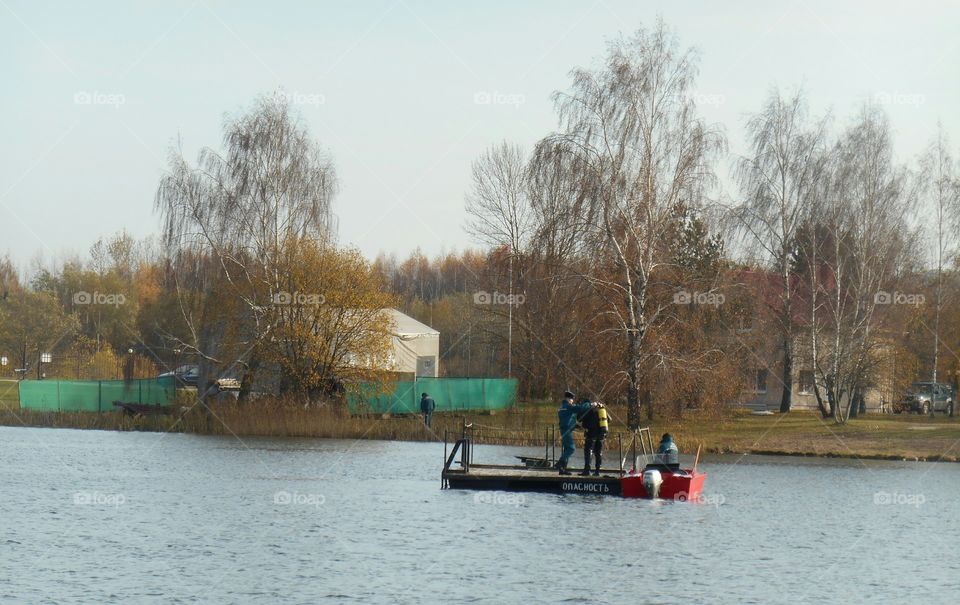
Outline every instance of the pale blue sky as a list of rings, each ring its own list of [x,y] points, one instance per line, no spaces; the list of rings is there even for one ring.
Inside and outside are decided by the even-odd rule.
[[[341,242],[356,245],[371,257],[381,250],[404,255],[418,245],[430,254],[474,245],[464,231],[463,195],[469,184],[470,162],[487,146],[506,138],[529,147],[556,125],[549,94],[567,86],[570,68],[590,63],[603,52],[606,38],[652,23],[659,14],[679,32],[683,44],[697,46],[702,56],[698,92],[706,119],[724,124],[734,153],[744,153],[741,134],[745,114],[757,109],[771,86],[806,86],[815,110],[832,109],[840,128],[864,99],[887,103],[902,160],[913,159],[933,136],[938,118],[959,141],[960,123],[956,110],[960,93],[960,8],[936,3],[739,2],[537,1],[433,2],[410,0],[355,2],[230,2],[219,0],[136,2],[56,2],[0,0],[0,254],[9,251],[22,266],[39,251],[48,260],[86,251],[96,238],[125,228],[139,238],[157,232],[158,218],[152,210],[153,195],[170,146],[179,135],[191,159],[201,145],[219,146],[223,113],[246,109],[256,95],[281,89],[293,96],[313,134],[335,157],[342,189],[336,203]]]

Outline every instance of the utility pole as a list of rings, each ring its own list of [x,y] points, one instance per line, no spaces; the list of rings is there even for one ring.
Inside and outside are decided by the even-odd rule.
[[[513,248],[511,251],[509,262],[509,294],[507,302],[508,302],[508,378],[512,378],[512,321],[513,299]]]

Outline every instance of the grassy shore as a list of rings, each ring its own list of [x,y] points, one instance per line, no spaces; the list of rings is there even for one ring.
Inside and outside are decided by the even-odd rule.
[[[13,379],[4,379],[0,378],[0,410],[7,409],[19,409],[19,395],[18,382]]]
[[[549,427],[556,424],[555,406],[529,404],[501,414],[435,414],[432,430],[424,427],[419,417],[352,416],[330,407],[308,408],[286,404],[218,404],[209,410],[181,405],[173,415],[133,418],[117,413],[38,413],[20,409],[9,397],[0,400],[0,425],[116,430],[169,431],[218,435],[440,441],[446,434],[455,439],[465,422],[473,425],[476,442],[492,444],[543,446],[550,436]],[[657,419],[649,424],[655,440],[662,432],[672,432],[683,453],[693,453],[701,446],[703,453],[741,453],[887,459],[960,461],[960,418],[868,415],[841,426],[808,412],[793,412],[786,415],[758,416],[737,410],[721,417],[692,414],[681,420]],[[611,408],[612,432],[628,434],[622,422],[624,410]],[[608,442],[608,448],[617,448],[615,435]]]
[[[723,422],[701,422],[695,419],[671,430],[682,442],[702,444],[708,453],[739,453],[880,459],[942,461],[960,462],[960,419],[938,416],[934,418],[916,416],[866,415],[841,426],[810,412],[794,412],[785,415],[761,416],[738,414]]]

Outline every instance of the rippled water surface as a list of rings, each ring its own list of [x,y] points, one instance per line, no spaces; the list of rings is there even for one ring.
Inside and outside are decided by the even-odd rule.
[[[0,428],[0,603],[314,603],[318,602],[375,603],[856,603],[954,603],[960,601],[960,465],[724,457],[700,461],[708,474],[703,503],[650,502],[599,496],[483,493],[439,489],[442,445],[360,441],[244,439],[143,433]],[[506,463],[522,449],[477,447],[476,457]]]

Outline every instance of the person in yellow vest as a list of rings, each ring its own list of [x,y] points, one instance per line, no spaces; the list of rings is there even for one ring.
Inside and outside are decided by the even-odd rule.
[[[609,429],[609,425],[606,408],[601,403],[597,402],[582,416],[580,420],[585,432],[584,447],[585,464],[581,476],[590,476],[591,453],[595,459],[594,476],[599,476],[602,462],[602,454],[604,441]],[[589,399],[585,399],[584,403],[589,403]]]

